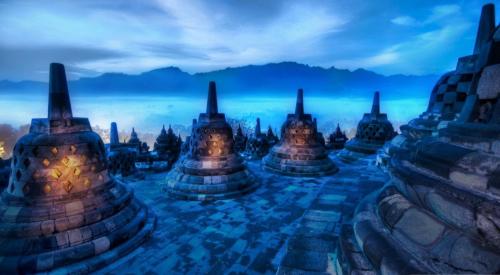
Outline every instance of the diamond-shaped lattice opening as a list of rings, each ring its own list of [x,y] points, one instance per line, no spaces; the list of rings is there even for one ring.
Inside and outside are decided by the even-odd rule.
[[[20,145],[19,148],[19,154],[22,154],[24,151],[24,146]]]
[[[67,181],[63,183],[63,187],[66,191],[67,192],[69,193],[73,188],[73,184],[69,181]]]
[[[65,156],[65,157],[62,158],[61,162],[66,166],[70,165],[69,164],[70,160],[69,158]]]
[[[62,172],[57,169],[53,169],[51,175],[53,177],[56,179],[57,179],[62,176]]]
[[[43,189],[46,194],[50,193],[52,189],[50,185],[49,184],[45,184]]]
[[[27,158],[25,159],[24,159],[23,163],[25,168],[28,168],[29,167],[31,163],[29,159]]]
[[[91,183],[89,179],[87,178],[85,179],[84,179],[83,183],[86,188],[89,188],[91,185]]]
[[[55,147],[52,147],[51,152],[53,155],[57,155],[58,151],[59,150]]]
[[[45,167],[48,167],[50,165],[50,161],[48,159],[44,159],[42,162]]]
[[[74,169],[74,175],[78,177],[78,175],[79,177],[81,173],[81,169],[77,167],[77,168]]]
[[[71,145],[70,148],[71,153],[75,153],[77,149],[75,145]]]

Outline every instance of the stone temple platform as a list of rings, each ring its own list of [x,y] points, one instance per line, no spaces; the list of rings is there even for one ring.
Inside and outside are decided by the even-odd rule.
[[[167,197],[159,192],[159,184],[166,174],[149,174],[145,180],[127,182],[135,191],[135,195],[152,208],[158,218],[157,230],[152,234],[151,239],[129,255],[101,270],[102,273],[137,274],[274,274],[278,272],[285,274],[290,271],[333,272],[337,236],[340,231],[340,224],[350,221],[355,206],[360,199],[370,191],[380,187],[387,177],[374,165],[374,157],[348,165],[334,159],[340,170],[337,174],[320,178],[300,178],[283,176],[262,171],[260,161],[251,161],[247,163],[248,168],[256,177],[261,179],[261,187],[251,194],[234,199],[214,201],[188,201]],[[362,176],[358,171],[361,166],[365,172]]]

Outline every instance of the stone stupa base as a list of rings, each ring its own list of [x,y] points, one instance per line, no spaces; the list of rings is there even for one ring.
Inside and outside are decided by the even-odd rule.
[[[385,144],[375,143],[366,143],[359,140],[355,138],[346,143],[345,148],[338,152],[337,155],[341,160],[348,163],[356,161],[369,155],[376,154],[378,150],[382,148]]]
[[[174,167],[167,177],[166,184],[162,185],[162,190],[166,192],[171,196],[179,199],[204,201],[235,198],[252,192],[259,186],[259,182],[255,178],[249,171],[238,166],[232,167],[233,171],[222,168],[227,166],[222,162],[210,162],[210,164],[188,159],[181,159],[179,164]],[[219,167],[219,173],[213,170],[215,167]],[[211,165],[211,167],[206,166]]]
[[[331,159],[325,154],[325,149],[305,148],[298,149],[290,148],[286,149],[280,146],[272,149],[271,153],[264,157],[262,163],[263,168],[267,171],[287,176],[310,177],[314,177],[330,175],[336,173],[338,169]],[[315,155],[317,159],[310,159],[314,157]]]
[[[74,200],[70,202],[61,201],[59,202],[47,201],[47,204],[39,203],[32,206],[5,193],[2,194],[4,202],[8,200],[9,204],[0,203],[2,225],[0,227],[3,241],[1,250],[9,250],[11,255],[0,258],[0,268],[3,272],[22,273],[35,273],[49,271],[53,273],[75,274],[88,273],[98,270],[121,258],[147,240],[154,229],[156,224],[156,218],[153,212],[144,204],[133,197],[133,192],[127,185],[114,181],[93,192],[101,192],[93,196],[85,195],[79,199],[75,196]],[[31,254],[17,254],[28,246],[32,247]],[[45,215],[52,218],[47,220],[35,219],[34,213],[39,217]],[[23,231],[15,230],[20,222],[24,223]],[[103,198],[107,197],[108,201],[96,201],[94,196]]]

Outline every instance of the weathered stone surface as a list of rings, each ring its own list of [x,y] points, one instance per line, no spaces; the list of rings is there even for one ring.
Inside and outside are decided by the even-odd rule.
[[[392,178],[384,188],[364,199],[358,207],[354,220],[353,230],[358,248],[369,260],[375,270],[383,274],[406,274],[408,270],[415,269],[409,273],[498,273],[500,269],[500,247],[498,225],[500,221],[500,197],[493,182],[498,179],[500,156],[491,146],[500,138],[500,123],[496,118],[500,100],[495,75],[500,59],[498,55],[500,44],[492,42],[493,5],[488,4],[483,9],[474,56],[460,59],[456,71],[443,77],[432,93],[428,111],[402,128],[402,139],[385,148],[384,153],[387,160],[384,165]],[[480,85],[468,85],[469,89],[465,94],[449,85],[465,82],[477,83],[483,81]],[[343,262],[347,257],[339,258],[339,266],[345,266]]]
[[[477,96],[478,94],[479,99],[492,99],[497,98],[500,91],[500,64],[495,64],[497,65],[492,65],[485,68],[484,69],[479,80],[477,91]]]

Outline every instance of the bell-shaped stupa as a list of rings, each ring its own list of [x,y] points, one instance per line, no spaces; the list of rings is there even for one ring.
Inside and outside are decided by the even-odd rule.
[[[169,194],[182,199],[195,200],[211,200],[228,198],[242,195],[253,191],[259,184],[246,168],[242,159],[234,150],[233,134],[231,126],[227,123],[224,114],[218,112],[216,89],[216,82],[210,82],[209,87],[206,113],[201,113],[198,120],[193,126],[188,153],[180,159],[169,174],[163,187]]]
[[[174,134],[173,130],[170,125],[167,131],[163,125],[160,135],[158,136],[154,145],[154,158],[153,156],[154,161],[158,162],[162,161],[167,163],[167,168],[171,167],[179,157],[181,150],[182,143],[182,139]]]
[[[449,121],[437,130],[436,135],[424,135],[417,141],[393,151],[387,167],[392,179],[384,187],[364,199],[357,208],[352,227],[347,225],[341,236],[339,266],[347,273],[370,272],[386,274],[454,274],[461,273],[498,274],[500,270],[500,59],[499,26],[495,28],[494,6],[490,4],[483,7],[474,55],[459,60],[468,60],[467,65],[460,69],[474,72],[470,79],[473,84],[464,92],[468,94],[461,110],[454,121]],[[449,113],[449,109],[443,108],[443,115]]]
[[[379,149],[383,147],[386,142],[389,141],[397,134],[394,129],[386,114],[380,112],[380,94],[377,90],[374,95],[371,112],[364,114],[362,120],[358,123],[356,136],[345,144],[345,148],[339,152],[338,156],[345,161],[353,161],[358,159],[367,155],[375,154]]]
[[[271,147],[278,143],[279,142],[279,138],[277,137],[273,131],[271,126],[269,124],[266,136],[268,142],[270,147]]]
[[[135,145],[131,145],[126,143],[120,143],[119,138],[118,130],[116,122],[112,122],[110,129],[110,142],[107,148],[108,170],[110,174],[116,175],[129,176],[134,174],[138,172],[135,165],[137,153]]]
[[[248,138],[243,133],[243,129],[242,131],[241,125],[238,125],[237,132],[236,130],[236,134],[234,137],[234,147],[236,152],[240,153],[244,152],[247,144]]]
[[[29,133],[18,140],[14,150],[12,163],[13,171],[8,186],[3,193],[0,202],[0,273],[5,274],[41,273],[51,271],[63,273],[87,273],[103,267],[127,254],[147,239],[154,227],[155,217],[149,209],[135,198],[132,189],[108,176],[105,148],[101,138],[91,130],[89,119],[73,117],[63,64],[51,64],[50,69],[49,99],[48,118],[33,119]]]
[[[348,139],[345,133],[341,131],[340,126],[338,123],[337,126],[334,132],[328,136],[328,140],[327,147],[329,149],[336,150],[343,149]]]
[[[270,147],[268,141],[267,136],[261,132],[260,118],[257,118],[255,130],[253,135],[251,135],[247,142],[246,148],[244,153],[245,159],[255,160],[259,160],[263,157],[268,154]]]
[[[321,176],[334,173],[339,170],[328,156],[326,148],[319,142],[318,138],[317,129],[311,115],[304,113],[303,96],[303,90],[299,89],[297,95],[295,114],[289,114],[281,129],[281,141],[271,149],[268,155],[263,158],[263,168],[269,171],[292,176]]]

